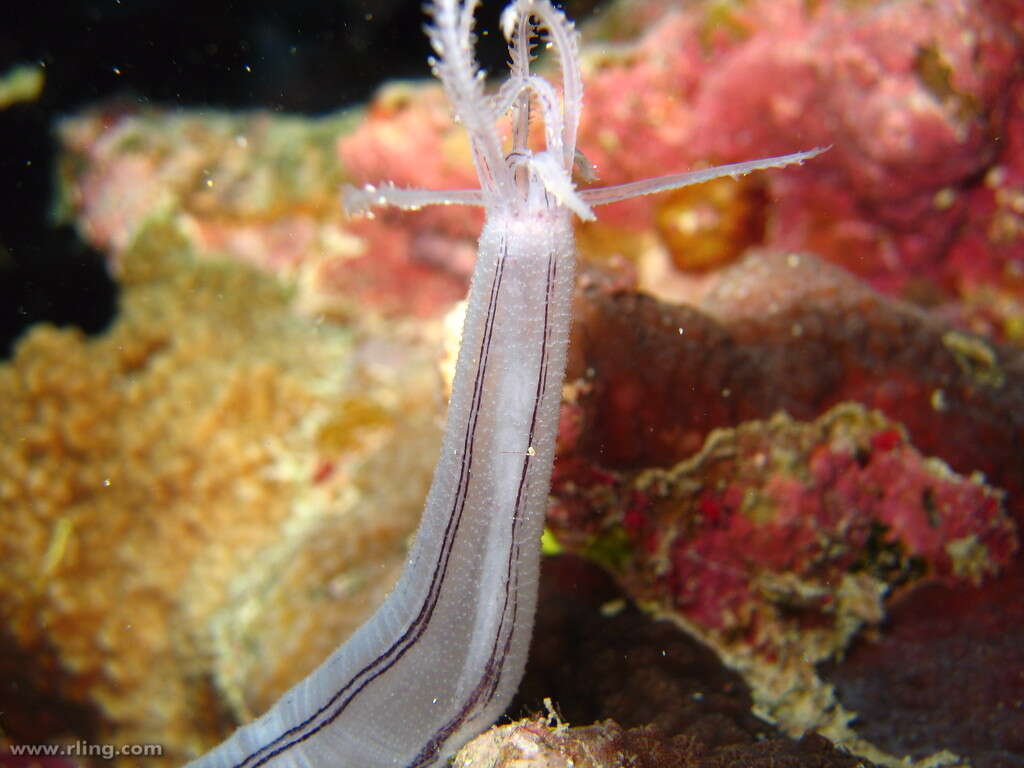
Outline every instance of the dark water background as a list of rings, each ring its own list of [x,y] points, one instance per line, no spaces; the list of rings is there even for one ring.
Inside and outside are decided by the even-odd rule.
[[[103,0],[99,2],[29,2],[8,0],[0,24],[0,74],[19,64],[38,63],[45,67],[46,84],[39,101],[15,104],[0,113],[0,359],[8,357],[19,334],[39,321],[78,325],[89,334],[104,330],[116,310],[117,288],[107,274],[101,256],[82,243],[70,227],[53,221],[54,120],[90,105],[118,100],[131,104],[232,109],[263,109],[317,115],[364,100],[381,82],[394,77],[426,77],[428,48],[423,33],[422,0]],[[504,45],[496,31],[499,2],[485,2],[477,27],[490,33],[481,36],[480,63],[492,70],[504,66]]]

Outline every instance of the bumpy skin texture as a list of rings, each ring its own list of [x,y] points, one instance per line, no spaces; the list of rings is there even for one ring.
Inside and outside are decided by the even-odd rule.
[[[350,768],[425,768],[447,759],[455,750],[494,721],[508,704],[522,676],[532,629],[539,574],[539,544],[550,483],[568,341],[575,257],[570,208],[592,216],[575,198],[570,178],[580,97],[575,38],[571,25],[545,1],[512,3],[503,19],[512,57],[510,86],[522,89],[530,82],[529,53],[535,23],[542,25],[563,57],[563,94],[559,108],[547,103],[542,110],[548,131],[547,149],[532,154],[527,141],[530,99],[514,90],[500,109],[484,94],[472,51],[473,2],[438,0],[426,7],[432,21],[426,32],[438,57],[431,63],[472,143],[480,189],[468,193],[396,189],[392,184],[343,191],[350,212],[387,204],[414,209],[427,204],[462,202],[484,206],[487,214],[477,253],[441,450],[419,528],[398,584],[374,615],[262,716],[192,763],[199,768],[340,765]],[[494,120],[510,109],[518,129],[509,155],[523,158],[521,166],[506,158]]]
[[[439,461],[416,539],[399,583],[378,611],[312,674],[283,696],[264,716],[238,730],[233,737],[192,764],[198,766],[272,765],[425,766],[446,758],[459,745],[489,725],[504,709],[519,683],[529,645],[537,590],[539,547],[552,462],[570,317],[574,257],[566,213],[557,211],[530,223],[494,217],[484,230],[468,304],[460,354]]]

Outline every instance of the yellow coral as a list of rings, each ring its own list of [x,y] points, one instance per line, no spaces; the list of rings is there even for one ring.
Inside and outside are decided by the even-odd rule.
[[[104,738],[114,742],[163,743],[165,761],[177,762],[222,737],[233,719],[264,708],[359,623],[395,579],[428,482],[438,432],[432,418],[444,400],[428,355],[397,339],[362,341],[349,329],[320,326],[292,314],[287,293],[275,281],[244,266],[198,262],[185,251],[171,224],[146,227],[124,257],[122,311],[109,332],[91,341],[76,331],[37,326],[22,340],[12,362],[0,367],[0,561],[0,615],[19,645],[33,653],[52,648],[62,669],[56,684],[65,698],[91,703],[103,714]]]

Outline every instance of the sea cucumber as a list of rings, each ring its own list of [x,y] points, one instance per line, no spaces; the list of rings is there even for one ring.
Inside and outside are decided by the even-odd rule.
[[[420,525],[401,579],[378,612],[316,670],[284,695],[268,712],[191,765],[199,767],[339,766],[343,768],[426,767],[446,758],[500,715],[516,690],[525,665],[536,603],[540,540],[550,479],[569,332],[575,249],[571,215],[593,219],[592,206],[728,175],[801,162],[821,149],[596,190],[576,191],[571,174],[577,160],[576,133],[583,92],[574,27],[548,0],[516,0],[503,11],[502,28],[510,44],[511,76],[493,97],[486,94],[472,51],[474,1],[438,0],[427,8],[434,21],[427,31],[438,58],[431,62],[470,138],[481,189],[443,192],[399,189],[390,185],[345,190],[346,205],[351,214],[384,204],[410,209],[432,204],[475,204],[486,209],[441,453]],[[531,41],[543,28],[562,66],[562,93],[530,71]],[[544,150],[531,149],[528,140],[529,112],[537,104],[546,130]],[[510,111],[513,129],[510,149],[504,148],[495,121]]]

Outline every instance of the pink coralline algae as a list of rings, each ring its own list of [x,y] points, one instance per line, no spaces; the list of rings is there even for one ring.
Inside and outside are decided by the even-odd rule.
[[[813,666],[840,653],[862,626],[879,624],[894,601],[908,600],[924,584],[974,586],[1000,575],[1016,561],[1024,479],[1018,448],[1024,435],[1024,358],[1020,351],[957,331],[931,314],[879,294],[848,274],[808,255],[757,252],[713,276],[711,288],[696,307],[675,306],[621,289],[587,271],[577,302],[574,354],[549,520],[563,546],[604,563],[640,602],[682,624],[713,646],[752,685],[759,708],[793,731],[814,727],[870,756],[881,757],[847,728],[850,714],[839,706]]]
[[[683,8],[661,0],[616,5],[590,31],[613,39],[584,46],[587,94],[579,144],[605,184],[820,145],[833,149],[805,167],[746,181],[730,193],[728,183],[611,206],[598,224],[580,227],[604,256],[617,252],[642,261],[638,247],[619,248],[631,233],[648,232],[673,257],[678,277],[735,259],[749,246],[812,251],[866,279],[876,288],[930,303],[960,301],[962,321],[997,338],[1024,338],[1024,81],[1017,63],[1024,54],[1024,13],[1010,0],[980,0],[937,3],[914,0],[883,4],[762,0],[743,4],[693,3]],[[465,285],[479,215],[446,208],[389,216],[386,222],[349,222],[338,210],[338,183],[392,180],[401,185],[443,189],[469,186],[473,176],[469,146],[450,118],[437,86],[403,84],[383,88],[363,113],[350,112],[305,126],[293,119],[268,116],[131,115],[115,108],[69,120],[59,131],[70,158],[65,164],[69,202],[87,239],[100,248],[122,249],[154,207],[181,215],[183,231],[197,248],[250,261],[297,280],[313,308],[352,305],[352,298],[393,313],[438,314],[454,302]]]
[[[551,516],[565,539],[605,560],[644,599],[669,600],[674,610],[706,629],[743,632],[762,652],[779,653],[787,643],[777,634],[780,624],[816,626],[843,618],[837,606],[846,574],[866,574],[893,588],[924,580],[976,583],[1010,561],[1017,545],[1015,526],[1003,510],[999,494],[978,480],[955,475],[942,463],[920,456],[897,425],[858,406],[840,406],[808,425],[783,416],[712,433],[702,452],[671,469],[585,477],[564,468],[556,476],[558,501]],[[629,558],[616,557],[616,548],[629,548]]]
[[[1024,50],[1024,17],[1018,4],[993,2],[853,4],[766,0],[728,6],[695,3],[684,10],[670,10],[634,45],[594,58],[581,144],[607,181],[616,182],[708,159],[724,161],[791,150],[794,146],[833,145],[833,150],[800,172],[781,174],[771,182],[775,206],[764,243],[774,248],[810,248],[886,290],[905,292],[927,281],[933,290],[960,292],[977,281],[1012,284],[1019,296],[1022,262],[1021,213],[1012,202],[1024,189],[1020,175],[1021,75],[1017,64]],[[643,227],[664,202],[653,198],[621,206],[612,215],[626,225]],[[1000,205],[984,180],[993,172],[1003,188]],[[970,263],[945,257],[951,247],[973,251]]]
[[[632,293],[590,287],[581,292],[578,308],[572,375],[580,376],[579,413],[572,418],[579,438],[571,452],[610,470],[673,465],[698,451],[710,430],[765,418],[782,409],[800,420],[811,420],[843,401],[855,401],[880,410],[907,429],[912,443],[927,455],[938,456],[960,473],[984,472],[989,481],[1011,493],[1011,509],[1019,522],[1024,522],[1024,469],[1017,452],[1024,430],[1024,357],[1018,349],[987,342],[960,331],[909,305],[887,299],[844,272],[807,255],[758,252],[715,275],[715,286],[696,307],[675,306]]]
[[[306,311],[346,318],[376,311],[387,315],[436,316],[464,295],[473,252],[471,240],[396,226],[394,220],[345,222],[336,191],[344,178],[333,146],[337,136],[353,124],[347,113],[320,121],[264,114],[236,115],[225,113],[123,109],[119,106],[95,109],[63,121],[57,129],[65,150],[61,164],[63,210],[74,219],[82,238],[106,254],[115,276],[120,273],[122,256],[152,219],[170,221],[189,248],[201,255],[255,264],[297,286],[297,304]]]
[[[564,545],[604,564],[641,605],[687,628],[742,674],[752,689],[756,709],[794,735],[813,729],[876,761],[893,760],[849,726],[854,716],[819,676],[817,664],[838,658],[862,627],[880,625],[892,600],[911,595],[924,584],[977,585],[1012,564],[1018,544],[1016,527],[1002,507],[1002,494],[978,479],[955,475],[943,462],[921,456],[898,425],[857,405],[840,405],[811,423],[795,422],[783,414],[712,433],[700,453],[673,467],[635,472],[596,472],[582,462],[562,461],[555,476],[556,500],[548,518]],[[944,746],[940,734],[930,730],[932,750]]]

